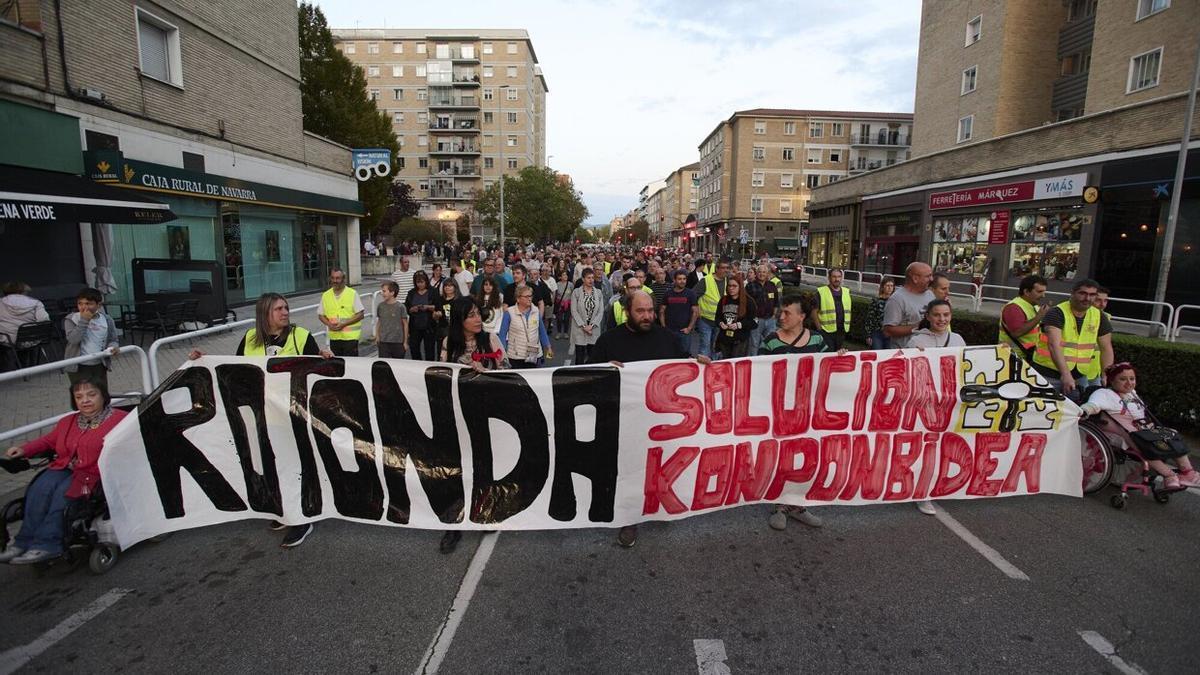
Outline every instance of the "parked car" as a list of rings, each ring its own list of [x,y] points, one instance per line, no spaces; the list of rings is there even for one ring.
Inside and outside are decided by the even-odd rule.
[[[783,258],[771,258],[770,262],[777,267],[777,274],[781,281],[786,285],[798,285],[800,281],[799,273],[794,262],[791,258],[781,257]]]

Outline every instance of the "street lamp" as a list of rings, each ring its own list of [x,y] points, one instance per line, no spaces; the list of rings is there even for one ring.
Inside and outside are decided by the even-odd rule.
[[[504,156],[504,149],[506,142],[504,135],[504,120],[503,103],[505,95],[509,85],[500,85],[500,96],[498,96],[498,116],[500,150],[499,158],[500,162],[500,242],[501,250],[504,252],[506,243],[505,238],[505,182],[506,168]]]
[[[751,259],[756,258],[757,230],[757,217],[758,211],[754,209],[754,200],[758,197],[752,193],[751,200],[751,205],[753,225],[752,238],[753,236],[752,247],[752,252]]]
[[[448,223],[452,225],[452,239],[457,243],[457,222],[461,215],[457,210],[447,208],[438,212],[437,219],[439,222],[439,228],[444,239],[446,239],[445,228]]]

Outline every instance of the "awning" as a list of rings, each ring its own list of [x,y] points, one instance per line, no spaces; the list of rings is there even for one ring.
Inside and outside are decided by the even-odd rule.
[[[176,216],[168,205],[71,174],[6,165],[0,165],[0,223],[33,224],[59,223],[72,224],[83,222],[94,223],[154,224],[175,220]]]
[[[793,238],[776,238],[774,241],[775,245],[778,250],[796,250],[799,248],[797,239]]]

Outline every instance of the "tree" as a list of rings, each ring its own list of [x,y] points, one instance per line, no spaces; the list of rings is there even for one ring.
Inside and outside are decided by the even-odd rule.
[[[533,241],[564,241],[572,237],[575,231],[590,214],[570,180],[563,180],[553,169],[530,166],[524,168],[516,175],[505,178],[505,235]],[[499,227],[499,203],[500,185],[498,181],[478,195],[473,206],[483,223],[492,227]]]
[[[401,221],[408,218],[415,218],[418,214],[420,209],[419,205],[412,197],[412,186],[402,181],[397,180],[391,183],[389,188],[387,205],[376,229],[377,232],[390,232]]]
[[[323,12],[315,5],[305,2],[298,7],[301,85],[303,124],[305,130],[342,144],[357,148],[386,148],[392,152],[392,170],[389,177],[377,177],[359,183],[359,197],[367,212],[361,223],[363,232],[375,232],[389,204],[389,190],[396,172],[399,147],[389,118],[381,113],[368,95],[364,73],[336,48]]]
[[[574,239],[581,244],[586,243],[595,243],[595,236],[593,230],[581,226],[575,229]]]
[[[440,241],[442,238],[439,223],[412,218],[405,218],[394,225],[390,231],[394,241],[413,241],[422,242],[430,240]]]
[[[594,229],[593,232],[596,241],[603,242],[609,241],[612,235],[611,230],[611,225],[604,225]]]
[[[629,233],[626,238],[631,241],[643,243],[648,243],[650,235],[649,232],[649,223],[643,218],[638,218],[629,229]]]

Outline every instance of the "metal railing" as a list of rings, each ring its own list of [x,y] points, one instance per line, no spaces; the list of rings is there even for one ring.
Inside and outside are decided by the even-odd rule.
[[[1181,322],[1183,313],[1187,310],[1200,310],[1200,305],[1190,304],[1183,304],[1175,308],[1174,317],[1169,333],[1169,339],[1173,341],[1177,340],[1184,330],[1191,331],[1200,332],[1200,326],[1196,325],[1182,325]]]
[[[0,373],[0,384],[16,380],[22,380],[30,376],[60,371],[67,366],[94,362],[100,356],[94,353],[2,373]],[[137,345],[120,346],[116,355],[135,353],[138,357],[141,374],[142,391],[114,395],[114,402],[119,403],[129,400],[129,396],[142,396],[153,390],[154,384],[147,352]],[[71,415],[74,411],[69,411],[17,427],[0,433],[0,444],[31,432],[57,424],[59,420]],[[106,352],[105,357],[113,358],[112,352]]]

